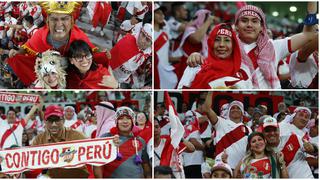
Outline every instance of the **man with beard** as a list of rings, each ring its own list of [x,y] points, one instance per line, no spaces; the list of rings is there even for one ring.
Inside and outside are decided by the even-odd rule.
[[[269,118],[265,118],[263,125],[263,133],[267,141],[267,144],[272,147],[275,152],[282,152],[284,156],[284,160],[288,169],[289,178],[314,178],[312,174],[311,170],[306,160],[305,152],[310,154],[314,154],[315,150],[314,146],[310,143],[305,141],[303,143],[302,137],[301,137],[294,133],[284,135],[280,132],[284,130],[281,126],[279,127],[277,120],[271,117],[267,117]]]

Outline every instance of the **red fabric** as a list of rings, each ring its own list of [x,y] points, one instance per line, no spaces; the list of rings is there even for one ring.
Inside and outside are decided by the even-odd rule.
[[[118,14],[117,15],[117,19],[121,22],[124,20],[126,11],[125,7],[119,7]]]
[[[101,23],[101,27],[104,27],[107,23],[111,14],[112,8],[110,4],[111,3],[105,2],[96,2],[95,9],[94,8],[94,13],[93,17],[92,22],[93,27],[95,28],[97,27],[99,23]]]
[[[300,148],[300,146],[298,138],[295,134],[292,134],[289,138],[285,145],[281,151],[284,155],[284,159],[286,163],[287,166],[291,163],[295,156],[297,152]]]
[[[24,85],[28,86],[36,80],[36,73],[34,72],[34,68],[36,60],[36,57],[34,56],[27,56],[19,54],[9,59],[8,58],[8,63],[14,72],[19,78]],[[23,68],[23,72],[22,70]]]
[[[165,144],[161,154],[160,165],[163,166],[171,166],[171,162],[172,154],[175,149],[173,147],[171,143],[171,139],[169,135],[163,135],[159,138],[164,139],[165,139]],[[178,155],[181,154],[186,147],[183,143],[180,143],[179,145],[179,149],[176,150]]]
[[[254,172],[263,172],[263,175],[266,175],[271,173],[271,164],[269,159],[267,158],[265,159],[259,160],[253,163],[251,163],[251,166],[256,168],[256,171]]]
[[[75,129],[76,129],[81,125],[84,123],[80,120],[78,120],[71,126],[70,127],[70,128]]]
[[[35,56],[31,56],[18,54],[18,55],[8,59],[8,63],[13,70],[14,72],[24,84],[26,86],[28,86],[32,84],[36,79],[36,75],[34,71],[35,61],[36,57]],[[52,46],[48,44],[46,39],[49,32],[49,30],[47,26],[41,28],[34,34],[32,38],[28,40],[26,44],[23,45],[26,50],[30,53],[34,55],[37,53],[41,52],[45,52],[46,50],[53,49],[53,47]],[[70,39],[67,46],[68,48],[61,47],[58,51],[63,55],[67,52],[70,45],[74,40],[83,40],[92,48],[96,47],[89,41],[89,40],[87,36],[76,26],[75,25],[71,31]]]
[[[37,53],[40,52],[44,52],[49,49],[54,49],[53,46],[49,45],[47,41],[47,37],[49,33],[49,29],[47,25],[38,30],[33,36],[31,39],[29,39],[25,45],[28,48]],[[63,55],[67,52],[71,43],[75,40],[82,40],[86,42],[92,49],[96,47],[90,42],[90,41],[86,34],[79,28],[78,28],[75,24],[71,30],[71,32],[69,41],[66,48],[65,45],[57,50]]]
[[[159,75],[158,68],[157,68],[159,63],[159,59],[157,55],[155,55],[154,58],[154,88],[156,89],[160,89],[160,79]]]
[[[106,178],[111,176],[113,172],[114,171],[120,166],[121,166],[123,162],[127,161],[128,159],[136,154],[136,150],[133,144],[134,138],[131,138],[119,146],[119,151],[122,155],[122,159],[120,160],[115,160],[103,166],[104,168],[103,173],[103,177]],[[143,144],[137,138],[138,147],[138,151],[139,151],[143,148]],[[110,131],[110,133],[114,135],[118,132],[117,128],[112,128]]]
[[[245,126],[243,125],[241,125],[231,131],[225,134],[216,145],[216,150],[215,155],[217,155],[221,153],[230,146],[235,143],[241,139],[246,135],[246,131],[247,131]]]
[[[248,55],[252,62],[254,69],[257,69],[258,67],[257,58],[257,54],[256,56],[255,52],[257,48],[258,47],[253,48],[248,54]]]
[[[104,75],[110,75],[108,69],[100,64],[98,64],[98,69],[94,70],[95,71],[90,70],[81,78],[78,71],[72,68],[68,71],[67,80],[67,88],[72,89],[111,89],[97,84],[101,82]]]
[[[191,86],[191,88],[196,89],[210,88],[209,83],[214,80],[227,76],[233,76],[240,70],[241,60],[241,53],[239,44],[234,31],[232,31],[233,47],[233,51],[232,56],[226,59],[220,59],[216,57],[213,51],[214,47],[214,42],[216,38],[218,32],[222,25],[226,25],[224,24],[220,24],[216,26],[215,26],[208,39],[208,58],[204,61],[206,62],[202,65],[201,69],[196,76]]]
[[[135,36],[132,35],[132,34],[128,34],[122,38],[111,50],[110,52],[111,54],[111,59],[110,64],[113,70],[117,68],[123,64],[136,55],[140,53],[141,53],[139,49],[138,48]]]
[[[25,178],[32,178],[36,179],[39,174],[41,174],[43,169],[34,169],[36,170],[32,170],[24,172],[25,176],[27,177]]]

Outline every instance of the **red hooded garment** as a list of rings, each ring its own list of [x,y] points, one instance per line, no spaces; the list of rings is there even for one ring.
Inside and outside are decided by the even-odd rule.
[[[208,57],[205,61],[203,65],[201,66],[201,70],[199,71],[194,79],[190,88],[193,89],[210,89],[209,83],[217,79],[228,76],[233,76],[240,70],[241,60],[241,55],[240,46],[236,37],[236,35],[234,31],[230,29],[232,36],[233,48],[233,52],[230,57],[225,59],[221,59],[215,56],[213,49],[214,49],[214,42],[218,33],[219,29],[225,29],[226,24],[219,24],[215,26],[215,27],[210,34],[210,35],[208,39]]]
[[[34,71],[35,62],[36,58],[36,54],[40,52],[41,53],[46,51],[50,49],[55,49],[50,45],[49,45],[47,41],[47,37],[49,33],[49,29],[48,26],[44,26],[35,33],[32,38],[27,41],[22,47],[29,55],[23,55],[19,54],[13,57],[8,59],[8,63],[15,73],[23,83],[26,86],[28,86],[36,80],[36,75]],[[63,55],[67,52],[71,43],[75,40],[83,40],[91,47],[93,51],[96,51],[96,47],[92,44],[84,32],[76,26],[73,26],[67,46],[63,46],[57,50]]]

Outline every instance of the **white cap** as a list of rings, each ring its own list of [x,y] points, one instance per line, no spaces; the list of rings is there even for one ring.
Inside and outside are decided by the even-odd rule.
[[[216,162],[212,168],[211,170],[212,174],[215,170],[223,170],[229,173],[231,176],[232,177],[233,175],[231,167],[227,164],[220,161],[216,161]]]
[[[134,27],[134,25],[132,25],[130,20],[124,20],[120,26],[120,29],[127,32],[128,31],[132,30]]]
[[[276,119],[270,116],[265,118],[264,117],[263,124],[263,128],[270,126],[272,126],[278,128],[279,127],[278,123]]]

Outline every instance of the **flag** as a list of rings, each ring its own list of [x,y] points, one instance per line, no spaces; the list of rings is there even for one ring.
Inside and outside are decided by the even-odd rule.
[[[165,102],[166,108],[169,114],[169,117],[171,129],[170,138],[171,136],[171,142],[172,146],[176,149],[178,147],[182,137],[183,137],[185,131],[183,125],[182,125],[177,113],[175,109],[171,99],[168,92],[166,90],[165,93]]]

